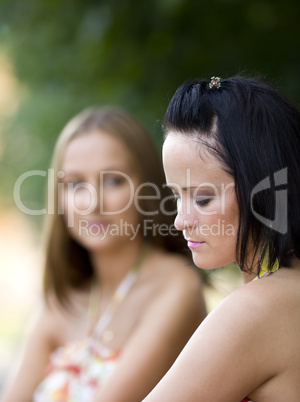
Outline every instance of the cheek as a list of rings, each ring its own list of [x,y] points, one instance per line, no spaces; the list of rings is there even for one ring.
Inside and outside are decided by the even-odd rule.
[[[120,191],[114,191],[110,192],[105,195],[104,206],[104,211],[108,213],[115,223],[120,220],[134,225],[138,224],[140,219],[140,215],[137,210],[134,199],[134,193],[129,189],[127,188]]]
[[[214,224],[217,220],[224,219],[225,215],[224,214],[223,203],[221,199],[217,199],[212,201],[206,206],[202,207],[198,205],[195,206],[195,208],[199,222],[204,222],[208,224]]]
[[[224,219],[229,222],[230,222],[237,228],[238,228],[239,222],[239,209],[235,194],[233,193],[228,197],[226,207],[224,214]]]
[[[69,211],[73,211],[78,214],[87,212],[95,207],[97,203],[97,195],[96,190],[87,188],[81,188],[75,191],[67,191],[63,193],[60,198],[60,204],[65,212]]]
[[[210,229],[209,233],[225,238],[231,239],[235,239],[237,235],[239,222],[238,211],[237,202],[236,204],[235,198],[227,198],[226,200],[227,202],[221,199],[216,200],[209,205],[206,209],[199,213],[197,213],[197,219],[199,220],[201,228],[205,228],[209,227]]]
[[[132,207],[134,200],[134,193],[129,186],[125,186],[120,188],[108,190],[104,192],[103,197],[103,207],[105,211],[114,212],[118,213],[125,212]]]
[[[238,230],[239,224],[239,219],[238,206],[235,197],[229,197],[225,206],[224,210],[221,211],[220,215],[218,215],[218,219],[222,227],[222,234],[230,240],[231,240],[236,244]]]

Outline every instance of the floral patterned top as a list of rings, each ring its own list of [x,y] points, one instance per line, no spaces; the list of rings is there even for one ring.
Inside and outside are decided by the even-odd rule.
[[[38,386],[34,393],[33,402],[90,402],[100,388],[103,382],[115,369],[119,359],[121,352],[120,350],[111,350],[101,344],[100,340],[112,320],[113,316],[135,282],[137,277],[138,269],[145,254],[145,247],[135,266],[129,271],[116,290],[108,306],[98,321],[92,335],[80,340],[71,342],[55,350],[50,357],[50,362],[46,369],[45,375],[42,381]],[[93,296],[92,290],[90,295]]]
[[[51,356],[50,363],[47,367],[44,380],[40,383],[34,394],[33,401],[36,402],[90,402],[95,395],[100,386],[102,381],[110,375],[116,367],[120,353],[117,351],[111,351],[102,347],[101,344],[92,337],[89,337],[77,342],[70,343],[63,347],[58,348]]]

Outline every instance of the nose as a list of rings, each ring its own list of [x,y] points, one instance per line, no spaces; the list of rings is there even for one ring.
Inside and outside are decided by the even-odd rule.
[[[72,202],[75,209],[84,213],[89,213],[95,209],[96,190],[93,185],[92,185],[88,182],[82,182],[84,183],[79,183],[74,189],[72,195],[67,197]]]
[[[176,229],[182,231],[191,227],[192,227],[195,221],[194,210],[193,206],[191,202],[184,202],[180,201],[178,205],[178,210],[177,215],[174,222],[174,227],[175,225]]]

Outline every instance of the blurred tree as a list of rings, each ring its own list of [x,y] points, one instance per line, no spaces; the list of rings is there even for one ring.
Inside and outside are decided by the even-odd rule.
[[[8,58],[14,67],[15,76],[22,87],[22,95],[18,110],[6,123],[2,132],[2,157],[0,163],[1,200],[12,200],[13,186],[19,176],[26,171],[36,169],[47,170],[55,140],[66,121],[81,109],[94,104],[117,104],[125,107],[137,117],[160,143],[160,122],[170,98],[179,84],[188,78],[217,76],[226,77],[241,72],[251,76],[258,73],[281,88],[296,102],[300,103],[299,50],[300,33],[299,16],[300,3],[296,0],[159,0],[144,1],[136,0],[87,0],[83,1],[59,0],[0,0],[0,52]],[[22,199],[29,208],[42,208],[46,178],[36,177],[22,186]]]

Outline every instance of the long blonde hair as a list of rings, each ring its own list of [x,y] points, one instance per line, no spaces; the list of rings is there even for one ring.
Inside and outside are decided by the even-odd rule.
[[[63,156],[67,146],[74,137],[85,134],[94,129],[99,129],[119,139],[126,145],[138,167],[142,183],[148,182],[153,183],[160,188],[161,199],[147,199],[143,206],[143,211],[158,211],[157,215],[150,215],[154,224],[172,225],[175,214],[163,214],[159,206],[162,198],[167,199],[163,206],[170,211],[175,209],[171,203],[169,190],[163,185],[165,181],[161,162],[156,147],[143,127],[131,116],[121,108],[113,107],[96,107],[87,109],[75,116],[64,128],[57,141],[51,165],[54,170],[54,186],[53,191],[54,213],[47,215],[45,229],[45,258],[44,281],[44,292],[46,301],[50,293],[54,294],[59,302],[64,306],[68,301],[68,289],[73,288],[82,288],[89,284],[93,277],[93,270],[89,257],[89,252],[71,237],[66,226],[63,215],[58,210],[59,201],[58,192],[58,179],[57,174],[61,168]],[[150,233],[148,239],[153,244],[167,250],[179,252],[183,250],[183,239],[179,232],[176,236],[162,235],[158,231],[154,235]],[[150,195],[145,185],[143,195]]]

